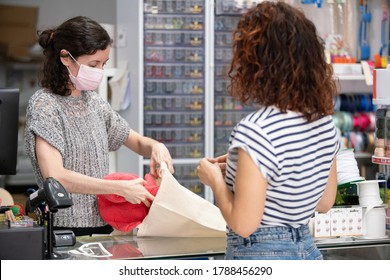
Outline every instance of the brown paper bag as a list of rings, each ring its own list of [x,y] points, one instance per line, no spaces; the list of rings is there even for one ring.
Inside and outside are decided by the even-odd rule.
[[[146,236],[183,237],[224,237],[226,230],[226,223],[219,209],[213,204],[197,195],[181,185],[177,181],[169,171],[166,165],[162,164],[162,177],[159,190],[146,217],[138,227],[137,236],[141,237]]]

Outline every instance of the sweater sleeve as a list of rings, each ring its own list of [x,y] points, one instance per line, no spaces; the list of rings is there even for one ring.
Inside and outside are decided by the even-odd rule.
[[[38,91],[30,100],[27,108],[26,115],[25,142],[27,155],[36,160],[35,155],[35,136],[37,135],[54,147],[64,156],[65,145],[62,124],[60,120],[59,114],[54,101],[49,95],[42,91]]]

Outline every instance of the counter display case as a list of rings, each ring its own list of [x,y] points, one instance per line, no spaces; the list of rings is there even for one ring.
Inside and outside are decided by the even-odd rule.
[[[226,247],[226,241],[225,237],[219,238],[169,238],[165,237],[139,238],[135,236],[123,235],[113,236],[78,237],[75,246],[69,247],[56,248],[55,251],[62,254],[68,254],[68,259],[93,259],[97,260],[112,259],[194,259],[198,258],[217,259],[223,259]],[[353,238],[334,238],[336,239],[317,240],[317,245],[326,260],[346,259],[353,260],[390,260],[390,239],[372,240]],[[94,245],[99,242],[104,249],[97,249],[95,257],[75,253],[82,246],[86,247],[86,244]],[[103,250],[107,257],[96,257],[97,255],[101,255]],[[94,248],[101,248],[98,245]]]

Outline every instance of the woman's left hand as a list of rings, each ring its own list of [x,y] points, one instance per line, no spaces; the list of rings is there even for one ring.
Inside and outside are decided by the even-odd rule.
[[[223,172],[218,162],[217,162],[213,159],[203,158],[199,163],[197,167],[197,174],[199,178],[202,183],[209,186],[214,189],[214,187],[218,185],[219,181],[224,182]]]
[[[152,149],[150,165],[150,171],[151,175],[157,178],[161,177],[161,173],[160,170],[162,162],[166,162],[168,169],[171,173],[174,173],[173,161],[169,152],[166,146],[162,143],[157,143],[153,145]]]

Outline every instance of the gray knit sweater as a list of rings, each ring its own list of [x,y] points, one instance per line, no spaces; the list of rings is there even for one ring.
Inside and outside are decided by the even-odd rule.
[[[64,168],[71,170],[96,178],[102,178],[109,173],[109,151],[116,151],[126,140],[130,130],[126,121],[110,107],[109,103],[105,101],[94,91],[83,91],[80,97],[69,96],[65,97],[53,94],[48,89],[40,89],[30,99],[26,113],[25,146],[27,153],[30,158],[38,186],[43,187],[43,179],[35,153],[35,135],[38,135],[59,151],[63,159]],[[72,194],[73,206],[66,209],[61,209],[55,214],[54,225],[64,227],[97,227],[107,225],[100,216],[98,211],[96,195]]]

